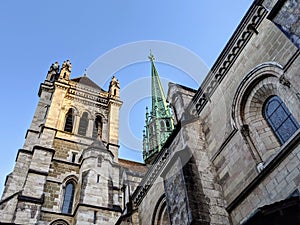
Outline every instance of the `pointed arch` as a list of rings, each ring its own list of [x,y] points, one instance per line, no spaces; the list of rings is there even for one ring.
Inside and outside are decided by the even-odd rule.
[[[103,122],[103,117],[99,115],[97,115],[94,122],[93,129],[92,137],[94,138],[98,138],[96,137],[100,136],[100,138],[102,138]]]
[[[75,182],[72,180],[68,180],[66,184],[64,189],[64,193],[62,209],[62,213],[69,214],[73,213],[72,212],[74,199],[75,193]]]
[[[65,119],[64,131],[69,132],[73,132],[74,123],[75,117],[75,112],[74,108],[70,108],[66,114]]]
[[[159,199],[154,209],[154,213],[152,218],[152,222],[151,225],[169,225],[170,223],[169,217],[168,214],[167,206],[166,201],[166,197],[164,193]]]
[[[78,129],[78,133],[79,135],[83,135],[85,136],[87,131],[89,119],[88,117],[89,117],[87,112],[83,112],[82,116],[81,116]]]
[[[280,147],[283,143],[276,135],[273,131],[266,117],[264,112],[269,99],[273,96],[278,96],[294,116],[296,114],[295,118],[299,120],[299,113],[300,109],[298,105],[292,105],[291,102],[297,101],[297,96],[294,90],[279,81],[284,77],[284,71],[281,65],[275,62],[266,62],[256,67],[245,76],[238,88],[233,99],[232,108],[232,125],[235,129],[239,130],[250,150],[253,158],[256,161],[257,165],[268,160]]]

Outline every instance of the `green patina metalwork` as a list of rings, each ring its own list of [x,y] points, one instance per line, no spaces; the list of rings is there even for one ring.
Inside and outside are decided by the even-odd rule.
[[[155,58],[151,52],[149,58],[151,62],[151,79],[152,105],[152,109],[150,113],[148,112],[148,108],[146,108],[145,129],[143,132],[143,158],[146,163],[151,163],[156,155],[162,148],[167,139],[170,135],[174,128],[174,123],[172,114],[166,99],[162,85],[157,71],[154,62]]]

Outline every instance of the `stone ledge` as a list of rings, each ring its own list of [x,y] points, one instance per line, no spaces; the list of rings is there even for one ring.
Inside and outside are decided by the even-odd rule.
[[[28,196],[20,195],[18,196],[18,200],[20,201],[33,203],[42,205],[44,202],[44,194],[40,197],[42,198],[36,198]]]
[[[48,176],[48,172],[45,172],[33,169],[29,169],[28,172],[29,173],[31,173],[39,175]]]

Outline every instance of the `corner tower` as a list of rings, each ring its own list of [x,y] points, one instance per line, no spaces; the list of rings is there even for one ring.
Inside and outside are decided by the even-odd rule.
[[[148,108],[146,108],[145,130],[143,132],[143,157],[144,161],[148,164],[152,163],[156,155],[159,153],[168,137],[169,137],[171,133],[174,128],[174,123],[171,111],[167,103],[163,88],[157,71],[154,62],[155,58],[151,52],[149,58],[151,62],[151,82],[152,104],[152,109],[150,113],[148,112]]]
[[[122,203],[118,159],[118,147],[119,111],[122,104],[119,93],[120,85],[117,79],[113,77],[108,91],[103,90],[86,75],[75,78],[70,78],[72,65],[68,59],[60,66],[58,62],[52,64],[47,74],[46,79],[41,85],[39,91],[39,101],[30,127],[27,132],[23,148],[18,151],[14,171],[7,176],[5,187],[0,203],[0,224],[41,224],[86,225],[91,223],[105,225],[114,224],[121,212]]]

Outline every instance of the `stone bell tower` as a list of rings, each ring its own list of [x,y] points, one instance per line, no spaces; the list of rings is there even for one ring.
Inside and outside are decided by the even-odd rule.
[[[0,202],[0,223],[19,224],[61,224],[65,225],[78,224],[112,224],[120,214],[122,201],[120,197],[118,158],[119,140],[119,111],[122,104],[120,97],[120,85],[118,80],[113,76],[108,92],[104,90],[92,81],[86,74],[76,78],[71,78],[72,63],[68,59],[60,66],[58,62],[52,64],[47,74],[46,79],[40,86],[39,93],[39,101],[31,124],[26,134],[26,138],[23,148],[19,150],[13,172],[7,176],[4,192]]]

